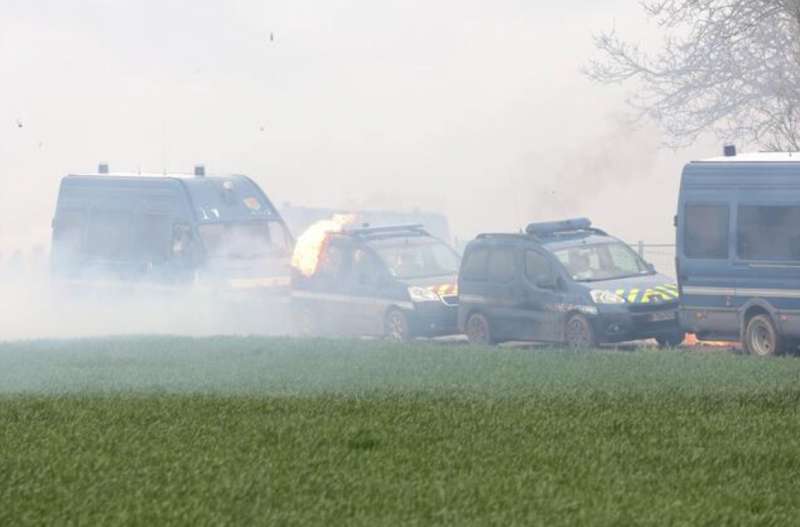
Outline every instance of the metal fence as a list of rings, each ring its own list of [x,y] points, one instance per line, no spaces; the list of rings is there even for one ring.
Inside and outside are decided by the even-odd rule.
[[[629,244],[642,258],[654,265],[657,271],[671,277],[675,277],[675,244],[668,244],[650,243],[643,241],[639,241],[634,244]]]

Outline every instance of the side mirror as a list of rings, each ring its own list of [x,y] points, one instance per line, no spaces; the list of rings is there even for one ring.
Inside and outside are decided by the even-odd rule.
[[[655,267],[652,263],[646,262],[646,267],[647,271],[652,272],[650,273],[655,273],[656,271]]]

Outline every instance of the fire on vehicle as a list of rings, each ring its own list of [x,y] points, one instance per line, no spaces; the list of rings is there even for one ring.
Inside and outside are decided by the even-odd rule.
[[[460,260],[458,253],[443,241],[429,234],[422,225],[405,225],[374,227],[366,225],[354,227],[355,216],[340,216],[313,225],[298,238],[293,258],[292,305],[298,332],[305,335],[380,336],[399,341],[406,341],[415,337],[433,337],[458,333],[457,322],[457,276]]]

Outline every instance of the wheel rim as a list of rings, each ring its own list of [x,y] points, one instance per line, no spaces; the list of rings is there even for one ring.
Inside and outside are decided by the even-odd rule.
[[[387,335],[391,340],[398,341],[404,341],[407,337],[407,327],[403,315],[397,312],[392,312],[389,316],[387,322]]]
[[[489,341],[489,330],[487,322],[483,316],[477,315],[473,315],[469,321],[467,334],[470,341],[479,344],[487,344]]]
[[[771,329],[761,320],[753,322],[750,339],[751,348],[755,354],[761,356],[774,354],[775,344]]]
[[[567,343],[572,347],[576,348],[589,347],[591,340],[590,330],[584,321],[579,318],[574,318],[569,321],[567,328]]]

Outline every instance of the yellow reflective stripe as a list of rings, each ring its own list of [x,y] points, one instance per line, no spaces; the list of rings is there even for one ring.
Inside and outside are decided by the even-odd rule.
[[[679,294],[678,293],[677,288],[674,289],[668,286],[659,286],[654,289],[662,293],[662,297],[666,299],[671,299],[678,298]]]
[[[630,290],[630,291],[627,298],[628,303],[635,303],[638,296],[640,290],[636,288],[634,288]]]

